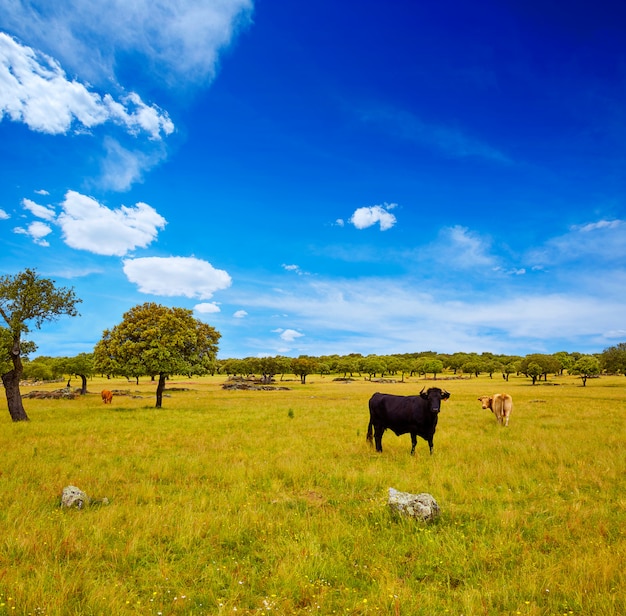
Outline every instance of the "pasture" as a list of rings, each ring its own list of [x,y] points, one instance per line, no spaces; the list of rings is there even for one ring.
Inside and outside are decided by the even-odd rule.
[[[431,457],[426,442],[419,438],[415,456],[410,456],[410,437],[385,432],[382,455],[366,444],[369,396],[376,391],[409,395],[433,382],[414,378],[404,383],[338,382],[312,374],[305,386],[295,380],[282,383],[289,391],[229,391],[221,388],[225,377],[177,378],[168,382],[162,409],[154,409],[155,382],[90,379],[88,395],[74,400],[24,400],[31,422],[11,423],[3,393],[0,403],[0,614],[88,615],[321,614],[414,616],[449,615],[623,615],[626,607],[626,377],[592,378],[584,389],[575,377],[557,377],[532,387],[526,378],[438,380],[452,395],[442,408]],[[442,517],[432,525],[392,517],[387,506],[387,489],[432,493],[442,509]],[[504,390],[513,395],[514,408],[508,429],[497,425],[492,413],[482,409],[476,397]],[[75,511],[58,508],[62,487],[72,484],[96,498],[107,497],[111,503]],[[129,391],[105,406],[99,392],[104,389]]]

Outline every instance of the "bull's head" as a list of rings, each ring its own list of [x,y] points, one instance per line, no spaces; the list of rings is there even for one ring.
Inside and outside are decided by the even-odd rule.
[[[426,392],[424,387],[420,393],[421,398],[428,400],[430,409],[433,414],[439,413],[440,409],[440,405],[442,400],[447,400],[451,394],[445,390],[437,388],[429,388]]]
[[[488,409],[486,410],[492,409],[492,402],[493,398],[490,396],[483,396],[478,398],[478,401],[480,401],[483,409]]]

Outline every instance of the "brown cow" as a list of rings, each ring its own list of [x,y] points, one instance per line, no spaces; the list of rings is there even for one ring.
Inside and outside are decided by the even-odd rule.
[[[113,395],[111,391],[107,390],[102,390],[101,394],[103,402],[106,404],[107,403],[112,403],[112,399]]]
[[[512,397],[508,394],[495,394],[492,396],[484,396],[477,398],[482,404],[482,409],[490,409],[494,414],[498,423],[508,427],[510,415],[513,408],[513,404]]]

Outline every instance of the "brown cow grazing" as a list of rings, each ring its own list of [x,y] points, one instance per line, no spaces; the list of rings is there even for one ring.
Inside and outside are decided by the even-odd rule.
[[[108,403],[112,403],[112,398],[113,396],[112,392],[107,390],[103,390],[101,393],[102,399],[105,404]]]
[[[508,394],[495,394],[492,396],[484,396],[477,398],[482,404],[482,409],[490,409],[494,414],[498,423],[508,427],[510,415],[513,408],[513,404],[512,397]]]

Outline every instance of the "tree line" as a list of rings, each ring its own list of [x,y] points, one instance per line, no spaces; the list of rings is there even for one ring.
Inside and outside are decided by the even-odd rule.
[[[562,352],[551,354],[531,354],[524,356],[466,353],[442,354],[431,351],[390,355],[364,355],[360,354],[288,357],[279,355],[275,356],[220,359],[214,358],[200,366],[192,366],[185,372],[176,371],[171,374],[186,375],[219,374],[229,377],[251,378],[257,376],[262,381],[268,383],[277,379],[283,380],[289,375],[295,375],[304,384],[309,375],[335,375],[341,378],[396,378],[402,381],[407,377],[424,377],[436,379],[443,373],[453,376],[474,378],[483,375],[509,380],[511,374],[522,375],[531,379],[532,383],[547,379],[549,375],[578,374],[583,380],[603,374],[626,374],[626,343],[621,343],[624,358],[620,360],[615,357],[615,346],[597,355]],[[105,364],[92,353],[82,353],[74,357],[56,357],[38,356],[31,361],[25,360],[23,378],[30,381],[60,380],[67,376],[81,378],[81,391],[86,391],[87,379],[96,376],[121,376],[130,379],[155,376],[140,370],[103,370]]]
[[[73,376],[81,379],[80,393],[87,393],[87,379],[97,375],[124,377],[137,380],[141,377],[149,377],[157,381],[156,406],[160,407],[167,377],[178,375],[222,374],[229,377],[258,375],[265,383],[292,373],[304,384],[310,374],[374,378],[394,377],[403,380],[408,376],[430,376],[435,379],[445,371],[457,376],[501,375],[507,381],[511,374],[521,374],[531,379],[533,384],[551,374],[569,373],[580,376],[584,386],[588,378],[605,373],[626,375],[626,343],[620,343],[597,354],[572,353],[563,351],[552,354],[530,354],[525,356],[467,353],[442,354],[432,351],[385,355],[364,355],[359,354],[291,357],[281,356],[217,359],[220,333],[209,325],[193,317],[191,309],[170,308],[151,302],[136,306],[124,314],[119,324],[104,331],[92,353],[81,353],[73,357],[28,357],[36,351],[35,342],[24,339],[31,331],[62,316],[76,316],[79,302],[72,289],[57,287],[52,280],[40,277],[35,270],[27,269],[14,276],[0,276],[0,373],[5,390],[10,415],[14,421],[28,420],[20,392],[21,380],[53,380],[68,377],[68,388]]]

